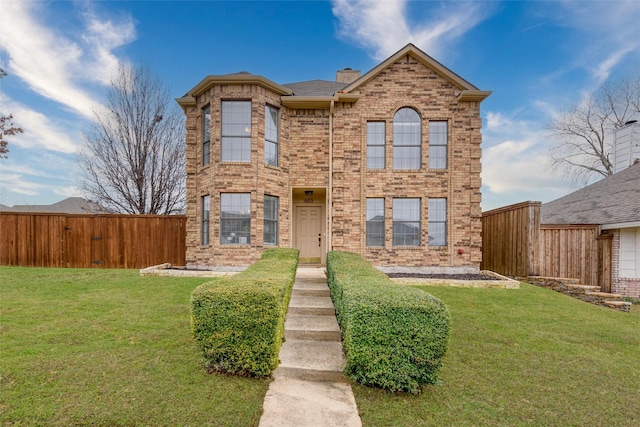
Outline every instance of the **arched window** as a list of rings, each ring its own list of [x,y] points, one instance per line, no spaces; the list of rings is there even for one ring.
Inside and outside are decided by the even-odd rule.
[[[393,129],[393,169],[420,169],[421,165],[421,123],[419,114],[412,108],[405,107],[398,110],[394,116]]]

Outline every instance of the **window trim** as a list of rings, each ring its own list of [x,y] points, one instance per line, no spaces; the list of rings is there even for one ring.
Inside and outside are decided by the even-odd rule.
[[[429,165],[428,165],[430,169],[448,169],[449,134],[448,135],[449,130],[448,121],[446,120],[430,120],[429,123]],[[432,159],[436,159],[432,154],[432,147],[445,147],[444,166],[442,167],[437,167],[432,165]],[[441,133],[436,134],[432,132],[435,128],[434,124],[445,124],[444,140],[444,144],[436,143],[433,142],[440,140],[435,136]],[[441,159],[439,156],[437,159]]]
[[[211,156],[211,111],[210,104],[209,104],[202,108],[202,117],[201,121],[202,129],[202,166],[206,166],[210,164]]]
[[[252,112],[253,104],[251,100],[243,99],[227,99],[221,101],[220,138],[221,136],[220,149],[220,158],[222,163],[251,163],[252,139]],[[242,123],[243,125],[247,125],[244,129],[245,133],[236,135],[232,134],[225,134],[225,130],[227,125],[225,122],[225,104],[231,104],[234,103],[249,103],[249,114],[247,123]],[[239,139],[243,142],[249,142],[248,156],[248,160],[228,159],[230,153],[225,153],[225,146],[229,141],[229,139]]]
[[[263,222],[264,220],[263,235],[263,245],[276,246],[279,244],[279,197],[266,194],[264,196],[264,205],[263,209],[264,211],[263,216],[264,214]],[[275,242],[267,242],[266,237],[267,223],[275,224],[275,228],[274,232]],[[269,198],[275,202],[275,218],[267,218],[267,201]]]
[[[444,247],[448,246],[448,240],[447,236],[448,232],[448,202],[447,198],[429,198],[428,201],[428,235],[427,242],[428,246],[435,247]],[[444,242],[442,243],[432,244],[430,240],[431,232],[432,228],[432,224],[444,224]],[[430,213],[438,207],[432,206],[432,202],[437,202],[439,201],[444,203],[444,220],[438,220],[432,219],[432,214]]]
[[[201,197],[201,235],[201,245],[206,246],[210,245],[210,213],[211,209],[210,200],[210,195],[205,195]]]
[[[266,166],[275,167],[279,167],[279,156],[280,152],[279,147],[280,117],[280,109],[266,103],[265,108],[265,129],[264,136],[265,134],[264,153],[264,162]],[[275,134],[275,141],[268,138],[267,124],[270,110],[276,111]],[[267,157],[267,145],[272,143],[275,147],[275,164],[269,163]]]
[[[367,147],[366,154],[366,168],[369,170],[382,170],[386,169],[386,121],[382,120],[371,120],[366,122],[366,143]],[[369,163],[370,161],[370,147],[382,147],[382,167],[371,167]],[[369,126],[375,124],[382,125],[382,143],[371,143],[372,139],[369,136],[373,134],[370,131]],[[379,160],[379,157],[374,158]]]
[[[385,197],[373,197],[371,198],[366,198],[365,205],[365,247],[384,247],[386,239],[385,238]],[[381,214],[376,216],[381,216],[381,220],[366,219],[369,217],[369,202],[378,201],[382,201]],[[379,224],[380,222],[382,225],[382,234],[377,234],[373,235],[370,231],[369,226],[375,224]],[[369,239],[380,239],[381,237],[382,244],[370,244]],[[372,209],[380,210],[380,207]],[[375,216],[372,218],[376,218]]]
[[[422,118],[418,110],[411,107],[406,106],[398,109],[394,115],[393,122],[393,155],[392,168],[395,170],[420,170],[422,167]],[[399,144],[400,136],[406,133],[399,132],[401,122],[402,123],[417,124],[418,129],[417,140],[417,144],[410,145],[406,144]],[[410,168],[396,166],[400,162],[399,158],[405,160],[408,158],[399,156],[400,149],[414,149],[419,149],[416,157],[417,161],[416,167],[408,167]],[[417,117],[417,122],[404,122],[400,121],[398,116],[404,111],[409,111],[409,110],[414,112]]]
[[[422,247],[422,198],[406,197],[394,197],[392,201],[392,246],[397,247]],[[396,226],[404,224],[414,224],[417,223],[417,228],[418,244],[406,244],[406,242],[402,244],[396,244]],[[396,207],[395,202],[401,200],[409,201],[408,200],[417,201],[417,211],[418,213],[417,220],[396,220],[396,211],[398,211],[400,207]],[[406,240],[406,236],[403,240]]]
[[[230,246],[251,245],[251,221],[252,217],[251,210],[251,193],[241,192],[224,192],[220,194],[220,245]],[[223,210],[226,206],[224,200],[226,195],[232,196],[235,195],[243,195],[248,197],[248,212],[244,217],[232,218],[227,218],[223,217]],[[236,236],[234,231],[232,231],[230,236],[225,235],[225,229],[228,228],[227,223],[229,220],[238,222],[243,221],[248,221],[247,227],[247,231],[245,231],[243,236]],[[237,237],[238,242],[231,241]],[[229,239],[229,237],[233,238]],[[241,240],[245,239],[245,241]]]

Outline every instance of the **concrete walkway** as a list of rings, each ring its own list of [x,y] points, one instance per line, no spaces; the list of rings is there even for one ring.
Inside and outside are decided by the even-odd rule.
[[[340,333],[323,268],[301,267],[298,269],[285,324],[285,340],[280,351],[280,365],[273,373],[274,378],[265,397],[263,413],[259,423],[259,427],[352,426],[362,426],[351,387],[342,372],[345,361],[343,356]]]

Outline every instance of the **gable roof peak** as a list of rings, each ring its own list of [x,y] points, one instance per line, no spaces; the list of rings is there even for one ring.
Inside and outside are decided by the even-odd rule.
[[[460,89],[458,97],[458,101],[473,101],[480,102],[490,95],[491,91],[482,91],[472,84],[427,54],[412,43],[408,43],[388,58],[344,88],[340,92],[348,93],[354,90],[377,75],[381,72],[407,55],[409,55],[417,60],[425,66],[438,74]]]

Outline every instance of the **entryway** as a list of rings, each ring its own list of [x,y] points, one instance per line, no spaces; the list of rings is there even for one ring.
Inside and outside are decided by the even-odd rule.
[[[294,246],[300,250],[299,260],[300,264],[324,264],[326,251],[325,232],[325,201],[326,189],[311,188],[313,189],[293,189],[294,221]]]

